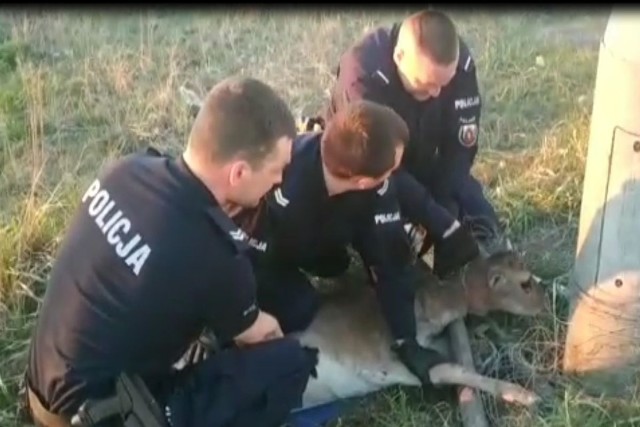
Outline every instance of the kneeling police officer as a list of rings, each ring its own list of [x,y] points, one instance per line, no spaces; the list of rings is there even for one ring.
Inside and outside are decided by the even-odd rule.
[[[482,106],[475,63],[470,50],[458,32],[450,17],[438,10],[424,10],[415,13],[398,23],[373,29],[358,40],[340,56],[330,100],[327,104],[322,119],[328,122],[334,114],[356,100],[367,99],[390,107],[402,117],[409,127],[410,137],[402,161],[402,168],[431,194],[435,203],[448,210],[451,227],[446,229],[444,234],[436,228],[427,230],[429,237],[421,251],[426,252],[433,242],[435,264],[465,251],[469,256],[460,258],[459,268],[478,255],[480,247],[489,250],[501,242],[499,238],[505,231],[494,208],[485,195],[481,183],[473,175],[471,170],[478,153]],[[473,229],[479,248],[469,252],[468,247],[472,244],[460,222]],[[434,266],[434,272],[443,278],[447,272]]]
[[[409,135],[406,123],[390,108],[374,102],[360,100],[350,104],[335,115],[324,131],[301,134],[295,139],[291,162],[284,174],[282,183],[268,193],[260,209],[251,216],[247,210],[239,223],[250,238],[258,285],[258,300],[261,307],[276,316],[285,333],[303,330],[310,324],[321,303],[318,295],[308,276],[334,278],[346,272],[351,262],[349,245],[359,254],[374,286],[381,310],[395,342],[393,348],[400,359],[424,383],[429,383],[429,368],[445,361],[439,353],[419,346],[416,341],[415,300],[413,254],[404,225],[400,199],[403,195],[404,209],[418,221],[436,224],[438,219],[423,198],[416,200],[404,194],[419,195],[419,191],[405,188],[404,181],[395,179],[392,174],[398,167]]]
[[[295,341],[284,337],[277,321],[258,307],[255,281],[247,255],[248,241],[231,219],[244,208],[252,208],[271,187],[281,181],[282,173],[290,158],[296,122],[282,99],[268,85],[251,78],[229,78],[216,85],[209,93],[193,125],[185,152],[174,159],[154,151],[127,156],[112,164],[88,186],[57,256],[31,343],[26,378],[28,411],[36,425],[53,427],[73,425],[216,426],[276,426],[283,422],[292,408],[296,407],[317,362],[316,349],[303,348]],[[176,372],[173,365],[205,328],[212,331],[221,347],[205,360]]]

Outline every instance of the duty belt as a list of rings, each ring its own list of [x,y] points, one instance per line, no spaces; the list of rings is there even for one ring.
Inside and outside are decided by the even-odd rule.
[[[52,413],[47,410],[36,395],[29,386],[30,385],[26,384],[27,399],[28,405],[28,411],[33,419],[34,423],[38,426],[49,427],[70,427],[71,425],[69,420],[61,416]]]
[[[35,424],[40,427],[88,427],[97,425],[103,421],[109,421],[108,425],[128,427],[168,427],[168,424],[155,400],[140,377],[121,374],[116,381],[116,394],[105,399],[93,400],[87,400],[80,408],[78,412],[70,421],[65,417],[52,413],[46,409],[38,397],[26,383],[26,388],[28,403],[28,410]]]
[[[116,393],[111,397],[99,400],[88,400],[80,407],[78,413],[71,419],[71,427],[86,427],[93,426],[104,420],[112,419],[121,421],[124,427],[169,427],[159,406],[141,379],[134,375],[130,376],[123,373],[116,379]]]

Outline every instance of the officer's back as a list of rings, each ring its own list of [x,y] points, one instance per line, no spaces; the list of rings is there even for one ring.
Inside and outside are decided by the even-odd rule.
[[[224,258],[231,241],[207,212],[211,199],[182,162],[149,155],[131,155],[119,161],[91,184],[82,198],[82,204],[70,226],[70,232],[59,251],[49,282],[31,354],[34,386],[48,384],[46,400],[57,402],[52,410],[68,410],[73,398],[84,386],[99,394],[104,388],[103,379],[107,382],[123,369],[150,374],[165,374],[188,344],[187,337],[197,337],[200,318],[209,310],[201,304],[207,301],[214,274],[218,269],[215,260]],[[204,255],[198,258],[192,255],[194,249]]]
[[[98,176],[88,187],[57,255],[33,337],[27,375],[30,407],[35,418],[62,416],[68,420],[84,401],[113,395],[116,377],[123,373],[139,375],[156,398],[167,397],[173,387],[172,366],[205,328],[209,328],[223,345],[239,340],[241,344],[259,343],[267,336],[281,337],[282,333],[275,319],[257,308],[252,266],[245,254],[249,248],[245,236],[230,218],[238,209],[253,207],[270,187],[280,181],[282,172],[289,160],[295,122],[285,103],[266,85],[254,79],[229,78],[213,88],[194,124],[185,152],[176,158],[170,158],[152,150],[127,156],[115,162]],[[283,357],[298,356],[294,345],[282,344]],[[252,386],[258,388],[269,385],[254,382]],[[213,404],[217,396],[207,396]]]

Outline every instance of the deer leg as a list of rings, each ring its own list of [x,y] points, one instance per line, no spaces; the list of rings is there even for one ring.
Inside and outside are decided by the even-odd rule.
[[[460,365],[449,363],[444,363],[435,366],[429,370],[431,382],[435,385],[447,384],[467,386],[481,390],[506,401],[519,403],[525,406],[530,406],[536,403],[540,399],[536,394],[516,384],[491,378],[476,373]]]

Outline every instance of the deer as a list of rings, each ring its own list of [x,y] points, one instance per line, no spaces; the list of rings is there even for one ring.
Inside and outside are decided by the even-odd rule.
[[[306,330],[290,334],[303,345],[318,349],[317,376],[310,378],[303,395],[301,410],[338,400],[361,397],[394,385],[421,386],[420,382],[391,351],[392,338],[377,304],[375,289],[362,281],[350,280],[339,284],[336,290],[322,295],[320,309]],[[433,348],[449,356],[442,332],[448,324],[469,314],[484,316],[492,312],[499,311],[521,316],[534,316],[545,310],[545,295],[540,280],[526,268],[521,255],[512,249],[498,251],[490,255],[481,255],[466,265],[462,270],[446,280],[439,280],[420,258],[417,263],[418,275],[414,308],[416,316],[417,340],[423,346]],[[540,400],[536,394],[516,384],[481,375],[455,363],[442,363],[430,369],[430,379],[433,385],[458,385],[479,389],[507,401],[531,406]]]

